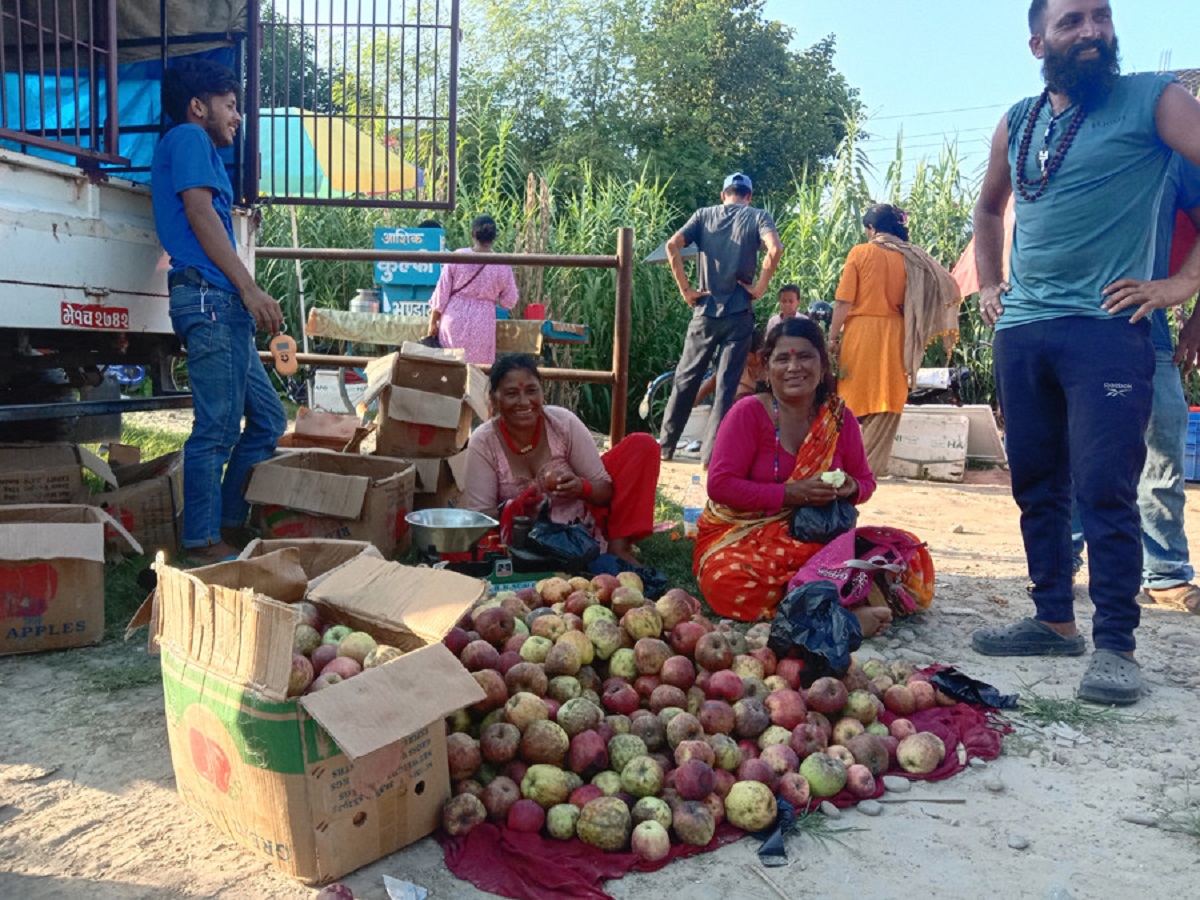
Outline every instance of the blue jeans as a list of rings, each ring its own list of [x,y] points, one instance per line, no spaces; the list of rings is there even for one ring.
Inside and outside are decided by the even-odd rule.
[[[710,317],[700,314],[694,315],[689,324],[681,357],[676,369],[671,393],[664,414],[660,437],[661,446],[674,448],[685,427],[698,391],[714,353],[716,357],[716,384],[713,407],[702,440],[701,459],[706,464],[710,459],[717,429],[723,417],[732,405],[747,359],[753,335],[754,321],[752,312],[747,310],[730,316]]]
[[[187,350],[187,371],[193,395],[194,421],[192,433],[184,445],[184,471],[183,548],[199,548],[221,542],[220,528],[244,526],[249,507],[243,496],[244,483],[253,465],[271,456],[287,424],[286,414],[261,362],[254,341],[256,325],[236,294],[210,286],[175,286],[170,293],[170,313],[174,331]]]
[[[997,391],[1005,422],[1013,495],[1021,510],[1021,526],[1038,620],[1061,624],[1074,621],[1070,506],[1073,492],[1092,548],[1089,591],[1094,604],[1093,641],[1096,648],[1131,652],[1141,611],[1135,599],[1140,589],[1142,559],[1137,489],[1146,454],[1144,437],[1152,406],[1154,355],[1147,322],[1132,326],[1125,320],[1067,317],[1001,330],[994,341]]]
[[[1194,576],[1184,524],[1184,508],[1186,500],[1184,470],[1189,410],[1178,368],[1173,364],[1173,351],[1156,349],[1153,402],[1146,434],[1147,454],[1138,487],[1138,505],[1141,517],[1143,555],[1142,586],[1156,589],[1175,587],[1190,582]],[[1072,511],[1073,548],[1077,564],[1081,562],[1085,541],[1076,503]]]

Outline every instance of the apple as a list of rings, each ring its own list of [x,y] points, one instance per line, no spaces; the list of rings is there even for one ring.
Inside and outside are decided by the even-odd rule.
[[[501,653],[497,662],[496,669],[502,676],[507,676],[508,671],[516,665],[524,661],[519,652],[514,650],[506,650]]]
[[[615,576],[607,573],[602,573],[594,576],[591,580],[588,589],[593,592],[601,603],[607,603],[611,598],[612,592],[620,586],[620,583]]]
[[[621,771],[621,781],[623,790],[637,798],[655,796],[662,790],[665,773],[660,763],[648,755],[638,755],[628,761]]]
[[[569,770],[587,778],[609,767],[609,756],[606,744],[600,734],[593,730],[586,730],[575,735],[570,741],[567,762]]]
[[[825,749],[825,754],[840,761],[847,768],[857,762],[849,749],[843,745],[833,744]]]
[[[766,785],[773,790],[778,783],[779,777],[768,761],[758,758],[753,759],[744,759],[737,772],[737,782],[754,781]]]
[[[716,826],[712,813],[706,806],[698,801],[681,800],[673,809],[673,828],[679,840],[683,843],[695,846],[706,846],[712,841]]]
[[[494,822],[506,822],[509,810],[521,797],[520,788],[513,780],[504,776],[497,776],[484,788],[481,799],[486,809],[488,818]]]
[[[880,738],[872,734],[864,734],[850,739],[846,746],[853,756],[856,763],[863,765],[869,770],[872,776],[881,776],[887,770],[889,761],[888,752]]]
[[[701,705],[696,715],[706,734],[732,734],[736,724],[736,717],[732,706],[722,700],[706,700]]]
[[[772,788],[766,784],[753,781],[735,783],[725,800],[725,811],[729,822],[735,826],[749,832],[756,832],[764,830],[774,822],[777,814],[777,805]]]
[[[642,738],[648,749],[652,751],[658,750],[666,745],[666,727],[658,717],[644,710],[638,710],[646,714],[633,719],[630,733]]]
[[[542,637],[554,642],[568,630],[566,624],[560,615],[552,613],[548,615],[539,616],[530,626],[531,636]]]
[[[714,734],[706,737],[705,741],[712,747],[714,755],[713,762],[714,766],[721,770],[736,771],[742,761],[742,753],[737,743],[726,734]]]
[[[322,644],[314,649],[311,654],[310,659],[315,672],[320,673],[327,664],[337,657],[337,648],[336,644]]]
[[[499,651],[487,641],[480,639],[469,642],[460,655],[460,660],[466,669],[473,672],[488,669],[495,669],[499,660]]]
[[[728,669],[714,671],[708,679],[705,689],[706,696],[712,699],[722,700],[732,703],[742,698],[745,688],[744,683],[740,676]]]
[[[694,657],[697,663],[711,672],[729,669],[733,661],[733,652],[726,637],[722,633],[714,631],[701,636],[695,646]]]
[[[538,697],[544,696],[548,689],[548,679],[542,665],[523,661],[514,665],[504,673],[504,679],[507,689],[511,695],[521,692],[532,694]]]
[[[582,656],[580,650],[574,643],[560,639],[549,650],[544,661],[544,668],[548,676],[572,676],[579,671],[582,665]]]
[[[806,720],[807,710],[803,696],[797,691],[789,689],[772,691],[764,700],[764,705],[768,712],[772,724],[783,727],[790,731]]]
[[[834,723],[830,738],[833,744],[847,745],[851,739],[865,733],[865,729],[860,720],[854,718],[844,717]]]
[[[744,678],[754,678],[761,681],[766,675],[763,663],[758,659],[747,654],[742,654],[734,657],[731,667],[732,671]]]
[[[645,605],[628,610],[621,618],[621,626],[628,635],[635,641],[642,638],[657,638],[661,635],[663,627],[662,619],[654,606]]]
[[[930,732],[919,732],[900,741],[896,755],[900,766],[907,772],[918,774],[928,774],[940,765],[945,755],[945,744],[937,735]]]
[[[781,776],[778,790],[779,796],[790,803],[798,814],[802,814],[807,811],[808,805],[812,795],[808,781],[796,771],[790,771]]]
[[[509,829],[517,832],[534,834],[541,830],[545,822],[545,810],[541,805],[530,799],[523,798],[514,802],[509,809],[506,825]]]
[[[826,676],[818,679],[808,688],[805,698],[807,707],[811,710],[828,715],[832,715],[841,711],[845,705],[848,697],[848,692],[845,685],[838,679]]]
[[[681,712],[671,718],[666,728],[668,744],[674,750],[683,740],[704,740],[704,730],[697,718],[687,712]]]
[[[847,767],[847,778],[845,787],[847,791],[857,798],[864,799],[874,796],[876,789],[876,782],[875,777],[867,766],[855,763]]]
[[[678,766],[690,759],[697,759],[712,767],[715,763],[715,751],[706,738],[695,740],[686,740],[679,743],[674,749],[674,763]]]
[[[778,661],[776,667],[776,674],[784,679],[792,690],[799,690],[801,679],[801,675],[805,668],[803,660],[794,658],[785,658]]]
[[[635,642],[634,653],[638,672],[645,675],[658,675],[667,661],[672,657],[672,651],[666,642],[658,638],[640,638]]]
[[[775,774],[781,777],[788,772],[798,772],[800,759],[787,743],[776,743],[763,747],[759,758],[770,765]]]
[[[737,737],[747,739],[756,738],[770,726],[770,717],[764,704],[759,700],[748,698],[744,698],[737,701],[733,706],[735,717],[735,733]]]
[[[617,734],[610,740],[607,747],[609,756],[611,770],[619,775],[632,759],[639,756],[648,756],[649,752],[643,740],[638,736],[631,734]]]
[[[578,590],[569,595],[565,602],[565,608],[566,612],[582,617],[583,613],[587,608],[600,602],[600,598],[595,593],[590,590]]]
[[[504,721],[515,726],[523,733],[533,721],[549,719],[549,712],[545,701],[536,695],[531,693],[520,691],[513,695],[506,703],[504,709]]]
[[[838,760],[824,753],[813,753],[803,760],[800,767],[800,774],[807,780],[813,796],[818,798],[831,797],[840,792],[845,785],[847,777],[846,767]]]
[[[601,698],[604,708],[615,714],[627,715],[640,707],[640,698],[636,690],[629,684],[622,682],[614,682],[605,688]]]
[[[603,790],[594,784],[585,784],[573,790],[569,796],[568,802],[580,808],[581,808],[591,801],[605,795]]]
[[[615,623],[601,619],[585,625],[585,634],[593,644],[596,659],[608,660],[621,646],[623,632]],[[592,607],[589,612],[593,609],[599,609],[604,607]]]
[[[796,726],[792,733],[792,737],[789,745],[801,760],[814,753],[821,753],[828,747],[828,738],[822,729],[809,723]]]
[[[889,728],[890,735],[898,740],[902,740],[918,732],[915,726],[908,718],[896,718],[890,723]]]
[[[688,705],[688,695],[678,687],[665,684],[659,684],[652,693],[649,699],[650,710],[655,713],[660,713],[663,709],[672,708],[686,709]]]
[[[480,749],[483,758],[492,763],[504,763],[514,758],[519,750],[521,732],[516,726],[507,722],[496,722],[483,729],[480,735]]]
[[[473,617],[473,627],[479,634],[481,639],[495,646],[500,645],[514,633],[515,623],[513,614],[501,606],[480,609]]]
[[[684,657],[693,657],[698,642],[707,632],[704,626],[694,621],[686,621],[678,624],[671,630],[669,641],[674,651]]]
[[[631,811],[631,816],[635,825],[647,821],[656,821],[665,828],[669,827],[671,823],[671,810],[665,801],[657,797],[645,797],[638,799]]]
[[[929,682],[916,680],[916,675],[907,684],[913,696],[916,711],[923,711],[932,708],[937,705],[936,693],[934,688]]]
[[[531,663],[540,664],[544,663],[553,645],[550,639],[542,636],[530,635],[522,645],[519,652],[523,660]]]
[[[689,619],[696,610],[694,606],[695,602],[685,591],[677,588],[672,588],[656,601],[655,606],[663,622],[663,629],[670,632],[679,624]]]
[[[856,719],[865,726],[875,721],[877,717],[878,710],[874,696],[866,690],[856,690],[849,693],[843,710],[843,716]]]
[[[462,793],[451,797],[442,807],[442,824],[445,831],[452,836],[459,836],[469,833],[473,828],[486,820],[487,816],[487,810],[480,798],[470,793]]]

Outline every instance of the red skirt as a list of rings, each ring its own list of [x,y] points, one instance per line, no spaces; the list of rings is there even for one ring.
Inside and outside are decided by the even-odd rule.
[[[592,516],[607,540],[622,538],[635,542],[648,536],[653,530],[657,486],[661,460],[659,443],[652,435],[640,432],[630,434],[600,458],[613,483],[613,496],[609,507],[589,506]]]

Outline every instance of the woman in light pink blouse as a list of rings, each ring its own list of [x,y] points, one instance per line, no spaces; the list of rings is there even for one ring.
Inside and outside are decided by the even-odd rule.
[[[519,506],[521,516],[535,510],[543,499],[550,499],[550,518],[557,522],[583,521],[606,551],[634,564],[633,544],[652,533],[661,451],[653,435],[632,433],[602,456],[586,426],[568,409],[544,404],[541,380],[535,359],[526,355],[509,355],[496,362],[490,374],[490,398],[495,416],[472,433],[468,447],[465,506],[492,515],[500,514],[502,526],[511,523],[512,513]],[[507,515],[500,511],[508,503]]]
[[[496,305],[510,311],[518,301],[518,292],[511,266],[480,263],[444,264],[430,302],[431,312],[428,336],[437,336],[442,347],[463,349],[467,363],[488,365],[495,361],[496,335]],[[491,252],[497,233],[496,223],[492,217],[480,214],[472,223],[472,247],[458,250],[461,254],[482,254]]]

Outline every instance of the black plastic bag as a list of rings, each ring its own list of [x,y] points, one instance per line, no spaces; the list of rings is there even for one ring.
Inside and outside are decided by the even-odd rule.
[[[777,816],[774,822],[765,829],[752,835],[763,842],[757,852],[761,865],[768,867],[776,867],[789,865],[784,838],[793,828],[799,812],[783,797],[777,799]]]
[[[632,571],[641,578],[643,585],[643,594],[647,599],[658,600],[669,588],[668,578],[664,572],[649,566],[634,565],[609,553],[603,553],[590,563],[589,570],[592,575],[603,574],[616,575],[623,571]]]
[[[816,580],[798,586],[787,593],[779,605],[771,625],[768,646],[780,658],[798,653],[805,663],[804,677],[807,682],[826,675],[842,676],[849,670],[851,659],[850,654],[859,648],[864,637],[857,617],[841,606],[837,586],[829,580]]]
[[[858,518],[857,508],[847,499],[840,498],[830,503],[820,506],[802,506],[797,508],[792,517],[790,528],[791,537],[800,542],[825,544],[854,527]]]
[[[994,686],[970,677],[951,666],[940,670],[930,676],[930,683],[955,700],[973,705],[1001,709],[1016,708],[1019,697],[1017,694],[1003,695]]]
[[[419,344],[425,347],[437,349],[441,348],[440,340],[438,335],[427,335],[418,341]]]
[[[527,553],[550,560],[560,567],[573,572],[587,571],[589,564],[600,555],[600,547],[588,528],[579,522],[555,523],[549,517],[549,505],[545,504],[541,509],[537,520],[529,532],[522,549]]]

